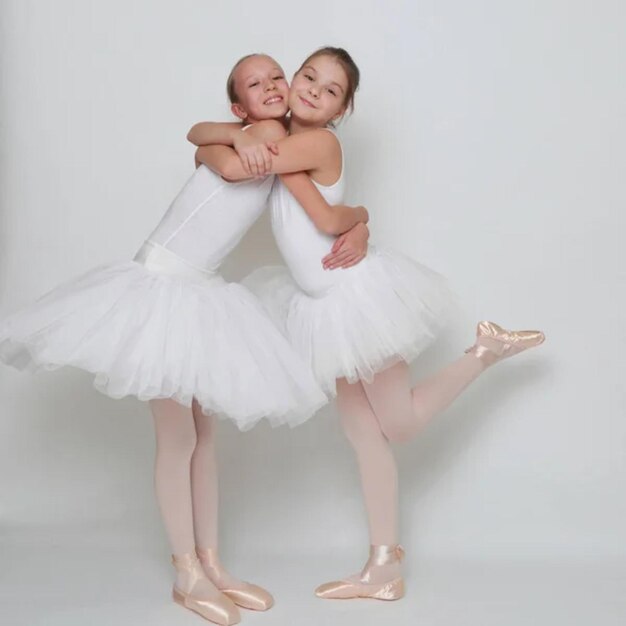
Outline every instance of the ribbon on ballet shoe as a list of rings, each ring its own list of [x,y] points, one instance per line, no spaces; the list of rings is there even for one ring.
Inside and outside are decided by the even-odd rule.
[[[196,553],[202,564],[215,569],[219,571],[222,567],[218,556],[217,549],[213,548],[202,549],[200,548],[196,548]]]
[[[394,545],[370,545],[370,557],[367,565],[383,566],[403,560],[405,553],[404,548],[399,544]]]
[[[396,551],[397,557],[400,562],[404,560],[406,554],[404,549],[399,543],[396,548]]]
[[[205,576],[200,563],[196,555],[192,553],[187,553],[178,555],[172,554],[171,561],[177,572],[186,574],[189,582],[189,585],[192,586],[200,579]]]

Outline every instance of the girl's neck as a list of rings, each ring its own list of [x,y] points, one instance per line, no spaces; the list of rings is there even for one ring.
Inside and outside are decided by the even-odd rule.
[[[324,128],[327,126],[324,124],[308,124],[304,123],[296,118],[292,117],[290,118],[288,130],[290,134],[295,134],[308,131],[313,130],[320,128]]]
[[[265,120],[254,119],[250,117],[245,118],[247,119],[241,121],[242,127],[254,124]],[[274,119],[282,124],[286,128],[288,128],[288,120],[285,116],[278,118],[266,118],[269,119]]]

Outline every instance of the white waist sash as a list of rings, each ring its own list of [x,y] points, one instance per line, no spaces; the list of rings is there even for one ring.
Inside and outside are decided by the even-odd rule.
[[[160,245],[150,241],[145,241],[135,256],[133,260],[142,265],[148,270],[167,275],[174,276],[184,276],[197,279],[204,281],[209,280],[223,280],[220,274],[217,272],[200,268],[195,266],[166,248]]]

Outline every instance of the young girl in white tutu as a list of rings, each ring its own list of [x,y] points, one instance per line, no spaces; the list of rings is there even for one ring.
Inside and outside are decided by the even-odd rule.
[[[341,118],[352,105],[359,80],[359,71],[345,49],[323,48],[308,57],[294,76],[289,95],[291,136],[258,150],[259,158],[242,162],[233,150],[224,146],[202,146],[195,157],[230,179],[246,179],[251,169],[281,174],[270,195],[272,225],[278,246],[289,268],[264,268],[254,273],[246,283],[261,297],[270,312],[284,328],[294,347],[308,360],[325,392],[335,393],[344,430],[357,455],[368,516],[371,543],[369,559],[360,573],[319,587],[316,595],[325,598],[369,597],[386,600],[400,599],[405,591],[399,563],[403,553],[397,538],[397,477],[395,461],[389,443],[410,439],[436,414],[446,407],[490,365],[543,342],[541,331],[507,331],[490,322],[479,323],[475,344],[459,359],[430,378],[412,387],[407,364],[433,340],[445,320],[450,297],[442,277],[400,254],[370,247],[365,260],[341,272],[327,272],[318,259],[335,240],[328,228],[329,206],[342,201],[345,181],[341,144],[328,125]],[[217,142],[229,145],[242,145],[241,132],[233,126],[205,123],[193,128],[189,138],[199,145]],[[257,125],[266,127],[270,140],[281,127],[269,121]],[[318,190],[313,193],[305,175],[294,171],[306,171]],[[342,250],[324,260],[331,267]]]
[[[272,605],[272,596],[260,587],[237,580],[222,568],[217,555],[217,480],[214,414],[230,418],[244,431],[264,417],[274,424],[295,425],[305,420],[327,401],[309,367],[276,327],[256,298],[243,286],[223,281],[218,267],[263,210],[274,176],[230,184],[204,166],[198,167],[132,261],[97,268],[57,288],[0,324],[0,358],[18,368],[53,369],[69,364],[95,374],[95,387],[116,399],[130,394],[149,401],[155,422],[157,445],[155,479],[157,496],[177,571],[174,599],[220,625],[239,621],[237,605],[263,611]],[[255,57],[246,64],[247,71],[270,85],[274,97],[270,103],[262,92],[247,100],[253,112],[279,118],[287,112],[288,87],[282,69],[268,57]],[[252,136],[263,128],[254,126],[248,130]]]

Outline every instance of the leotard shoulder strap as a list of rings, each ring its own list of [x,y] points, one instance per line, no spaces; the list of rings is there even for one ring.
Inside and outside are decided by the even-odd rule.
[[[313,180],[313,182],[317,185],[324,188],[330,188],[334,187],[340,183],[343,178],[344,172],[344,167],[345,157],[342,144],[336,132],[333,128],[326,126],[320,128],[320,130],[326,130],[332,133],[335,137],[339,145],[341,154],[341,169],[339,177],[332,185],[322,185]]]

